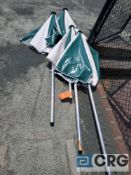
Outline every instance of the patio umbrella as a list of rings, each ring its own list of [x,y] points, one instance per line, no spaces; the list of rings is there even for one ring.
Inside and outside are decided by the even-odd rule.
[[[70,81],[75,84],[74,85],[75,96],[76,110],[77,124],[78,142],[78,148],[79,152],[82,152],[82,146],[81,135],[80,122],[79,105],[77,87],[77,83],[83,83],[87,84],[90,80],[93,74],[93,70],[92,70],[90,62],[87,55],[86,50],[83,39],[83,37],[85,41],[85,39],[82,33],[80,32],[79,31],[77,35],[75,38],[65,50],[58,61],[57,62],[55,67],[55,71],[68,81]]]
[[[58,59],[59,59],[62,54],[66,48],[71,42],[72,41],[73,41],[76,35],[75,29],[73,25],[72,24],[69,28],[69,30],[63,37],[54,47],[52,51],[51,51],[47,57],[47,58],[52,64],[52,84],[51,88],[52,86],[51,95],[51,116],[50,125],[53,126],[54,126],[54,103],[55,99],[54,95],[55,89],[55,81],[54,68]],[[70,80],[69,83],[69,91],[72,92],[72,88],[71,88],[72,86]],[[72,98],[71,96],[70,98]]]
[[[69,13],[67,8],[64,8],[61,12],[58,18],[58,24],[59,22],[60,30],[63,37],[65,34],[66,33],[69,31],[69,26],[72,25],[76,28],[76,26],[74,22]]]
[[[79,105],[77,88],[78,84],[81,85],[87,86],[88,88],[90,98],[93,111],[97,128],[97,130],[102,150],[103,153],[106,154],[103,138],[99,121],[92,93],[91,86],[96,86],[99,78],[100,72],[99,74],[99,69],[98,58],[99,60],[98,54],[94,49],[90,47],[86,41],[86,38],[83,33],[79,32],[78,33],[76,37],[67,47],[57,62],[55,67],[55,71],[59,73],[64,79],[65,76],[67,81],[72,81],[73,84],[74,82],[75,99],[76,107],[77,125],[78,141],[78,149],[81,154],[82,150],[81,143],[82,145],[81,137],[80,118],[79,109]]]
[[[61,37],[61,33],[57,19],[56,14],[55,12],[52,12],[50,16],[44,24],[40,27],[27,34],[27,35],[20,40],[23,43],[29,46],[39,53],[43,53],[45,52],[49,53],[50,50],[52,50],[53,46],[58,42]]]

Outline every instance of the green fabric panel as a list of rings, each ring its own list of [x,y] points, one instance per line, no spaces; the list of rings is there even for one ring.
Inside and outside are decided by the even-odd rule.
[[[62,36],[64,36],[66,32],[65,27],[65,11],[63,9],[62,11],[59,17],[58,16],[58,21],[60,28]]]
[[[95,64],[97,70],[98,78],[100,78],[100,74],[99,61],[99,55],[97,51],[90,46],[90,50],[92,54]]]
[[[65,53],[56,66],[56,70],[60,72],[64,75],[71,78],[75,78],[74,79],[84,83],[87,83],[92,74],[92,70],[89,62],[87,56],[82,39],[80,32],[77,38],[70,46]]]
[[[40,28],[40,27],[36,29],[35,29],[29,33],[26,34],[25,37],[22,38],[22,41],[26,41],[34,37]]]
[[[55,18],[55,14],[52,14],[52,16],[49,27],[48,32],[48,37],[46,39],[48,46],[54,46],[56,43],[56,41],[59,35],[60,35],[58,31],[57,32],[57,27]]]

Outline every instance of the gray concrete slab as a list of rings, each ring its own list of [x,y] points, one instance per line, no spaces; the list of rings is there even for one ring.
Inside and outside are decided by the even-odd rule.
[[[0,162],[4,162],[0,168],[0,175],[58,175],[64,174],[71,175],[70,164],[67,153],[66,145],[68,141],[73,139],[75,141],[77,137],[76,133],[75,104],[65,103],[61,103],[57,97],[59,92],[66,90],[68,88],[66,84],[57,79],[56,80],[56,110],[55,127],[53,128],[49,127],[50,115],[50,88],[51,76],[44,57],[40,55],[38,55],[19,43],[19,38],[34,28],[42,24],[47,18],[52,10],[59,13],[63,7],[67,7],[72,16],[79,28],[88,34],[96,19],[103,5],[104,0],[94,2],[90,0],[86,1],[82,0],[70,0],[64,1],[50,0],[29,0],[31,1],[25,0],[0,0],[1,5],[0,8],[0,148],[3,153]],[[96,138],[96,131],[93,129],[94,125],[87,92],[79,91],[81,119],[83,142],[85,152],[99,152],[98,142]],[[95,95],[96,101],[104,132],[108,132],[105,135],[106,143],[114,149],[114,146],[109,145],[112,141],[110,132],[107,128],[107,124],[103,118],[104,115],[102,111],[97,93]]]

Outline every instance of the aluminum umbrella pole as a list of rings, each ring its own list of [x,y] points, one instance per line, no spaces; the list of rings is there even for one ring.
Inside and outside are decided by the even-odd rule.
[[[79,154],[82,154],[82,147],[81,134],[80,121],[79,107],[78,94],[77,87],[77,83],[74,84],[75,98],[76,111],[77,123],[77,127],[78,141],[78,150]]]
[[[54,67],[52,64],[52,68],[51,75],[52,73],[51,78],[51,115],[50,122],[50,126],[54,126],[54,121],[55,107],[55,76]]]
[[[96,125],[99,138],[101,148],[102,152],[102,154],[106,154],[105,155],[107,154],[106,151],[103,137],[100,124],[99,121],[96,109],[96,106],[95,105],[93,96],[90,84],[88,84],[88,89],[90,98],[93,111]],[[107,173],[106,171],[107,175],[111,175],[111,173],[109,167],[106,167]]]

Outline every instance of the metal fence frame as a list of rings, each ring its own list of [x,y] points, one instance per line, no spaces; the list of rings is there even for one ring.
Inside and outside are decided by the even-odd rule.
[[[131,13],[129,10],[129,8],[131,12],[131,1],[129,0],[107,0],[90,34],[88,39],[88,43],[97,49],[100,54],[101,79],[105,90],[107,92],[108,98],[113,110],[116,117],[117,121],[126,143],[129,149],[131,150],[131,34],[128,37],[129,42],[127,43],[120,38],[120,36],[126,29],[128,25],[129,29],[129,33],[131,33]],[[117,19],[124,19],[120,20],[121,24],[117,26]],[[113,31],[112,26],[114,25],[118,30]],[[125,11],[125,14],[119,10]],[[105,36],[101,34],[104,31]],[[126,17],[126,9],[128,13]],[[123,34],[126,35],[126,32]],[[107,31],[107,36],[106,34]],[[128,36],[123,36],[126,37]]]

